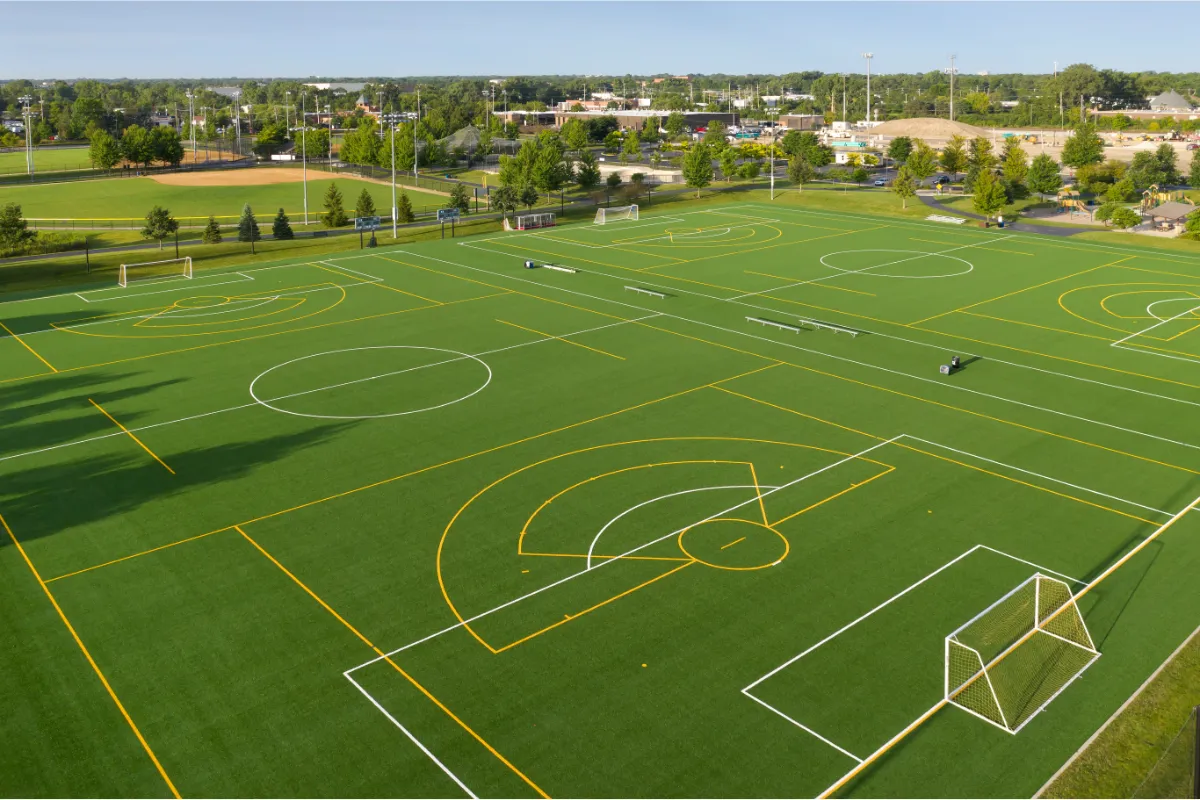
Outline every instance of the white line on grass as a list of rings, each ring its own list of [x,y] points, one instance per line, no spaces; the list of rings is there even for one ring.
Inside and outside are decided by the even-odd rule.
[[[790,723],[857,762],[862,763],[863,759],[855,755],[851,752],[810,728],[804,725],[778,709],[743,689],[742,693],[750,699],[758,703]]]
[[[1164,319],[1145,329],[1130,334],[1112,343],[1112,346],[1117,346],[1125,343],[1125,342],[1138,336],[1142,336],[1159,327],[1196,311],[1200,309],[1200,303],[1183,311],[1171,317]]]

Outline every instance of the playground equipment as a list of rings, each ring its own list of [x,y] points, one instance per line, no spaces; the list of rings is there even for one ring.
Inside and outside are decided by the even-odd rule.
[[[1058,192],[1057,201],[1059,208],[1057,213],[1069,213],[1072,219],[1076,213],[1081,213],[1087,216],[1089,220],[1093,219],[1093,210],[1089,208],[1087,204],[1080,199],[1080,195],[1078,191],[1072,188],[1064,188]]]
[[[1183,191],[1170,192],[1168,191],[1160,191],[1158,185],[1151,185],[1148,189],[1143,192],[1141,206],[1143,212],[1146,212],[1163,204],[1169,202],[1182,202],[1191,205],[1195,205],[1194,201],[1187,197]]]

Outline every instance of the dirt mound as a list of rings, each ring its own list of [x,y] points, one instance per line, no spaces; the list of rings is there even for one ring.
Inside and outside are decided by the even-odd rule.
[[[890,137],[903,136],[918,138],[928,141],[945,141],[957,134],[969,139],[980,136],[989,137],[988,132],[983,129],[959,122],[936,118],[914,118],[888,121],[870,129],[870,135]]]

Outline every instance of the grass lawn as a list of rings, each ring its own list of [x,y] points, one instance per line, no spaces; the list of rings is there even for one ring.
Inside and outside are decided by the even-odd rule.
[[[1194,311],[1200,256],[926,222],[886,193],[807,189],[769,202],[759,190],[653,204],[639,221],[411,242],[358,252],[356,237],[317,241],[328,250],[268,251],[255,261],[232,247],[186,281],[165,267],[63,293],[0,301],[0,604],[0,670],[10,687],[0,785],[19,796],[817,796],[1031,796],[1196,627],[1200,521],[1183,511],[1200,492],[1200,420],[1192,415],[1200,342]],[[1096,651],[1067,670],[1061,645],[1034,630],[1031,606],[1004,603],[985,615],[990,669],[945,686],[945,637],[1035,574],[1072,593]],[[1030,720],[1017,736],[999,728],[976,686],[993,685],[1004,719]],[[938,371],[956,353],[966,367],[952,376]]]
[[[35,167],[36,172],[70,170],[77,169],[84,170],[92,168],[88,155],[88,147],[44,147],[34,149]],[[26,155],[24,151],[0,153],[0,175],[19,173],[26,173]]]
[[[63,218],[123,221],[128,224],[138,224],[153,205],[165,206],[178,218],[205,218],[210,215],[236,221],[244,204],[249,203],[259,217],[271,216],[282,206],[293,219],[303,217],[303,184],[299,182],[244,186],[177,186],[162,184],[150,178],[130,178],[82,182],[4,187],[5,201],[19,203],[26,218]],[[348,176],[331,178],[319,173],[308,181],[308,199],[310,215],[321,214],[324,193],[331,183],[338,184],[348,214],[363,187],[371,193],[377,208],[390,208],[390,187]],[[441,196],[407,189],[415,211],[439,208],[446,203]]]

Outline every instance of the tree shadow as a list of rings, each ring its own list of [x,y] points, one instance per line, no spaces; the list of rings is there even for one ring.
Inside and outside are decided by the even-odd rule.
[[[15,471],[0,481],[0,508],[21,541],[35,540],[106,518],[129,513],[150,502],[189,492],[203,485],[237,481],[262,466],[329,439],[355,423],[326,424],[300,432],[268,437],[260,440],[202,447],[166,457],[175,475],[131,444],[130,453],[93,455]],[[6,537],[0,541],[0,547],[12,544]]]

